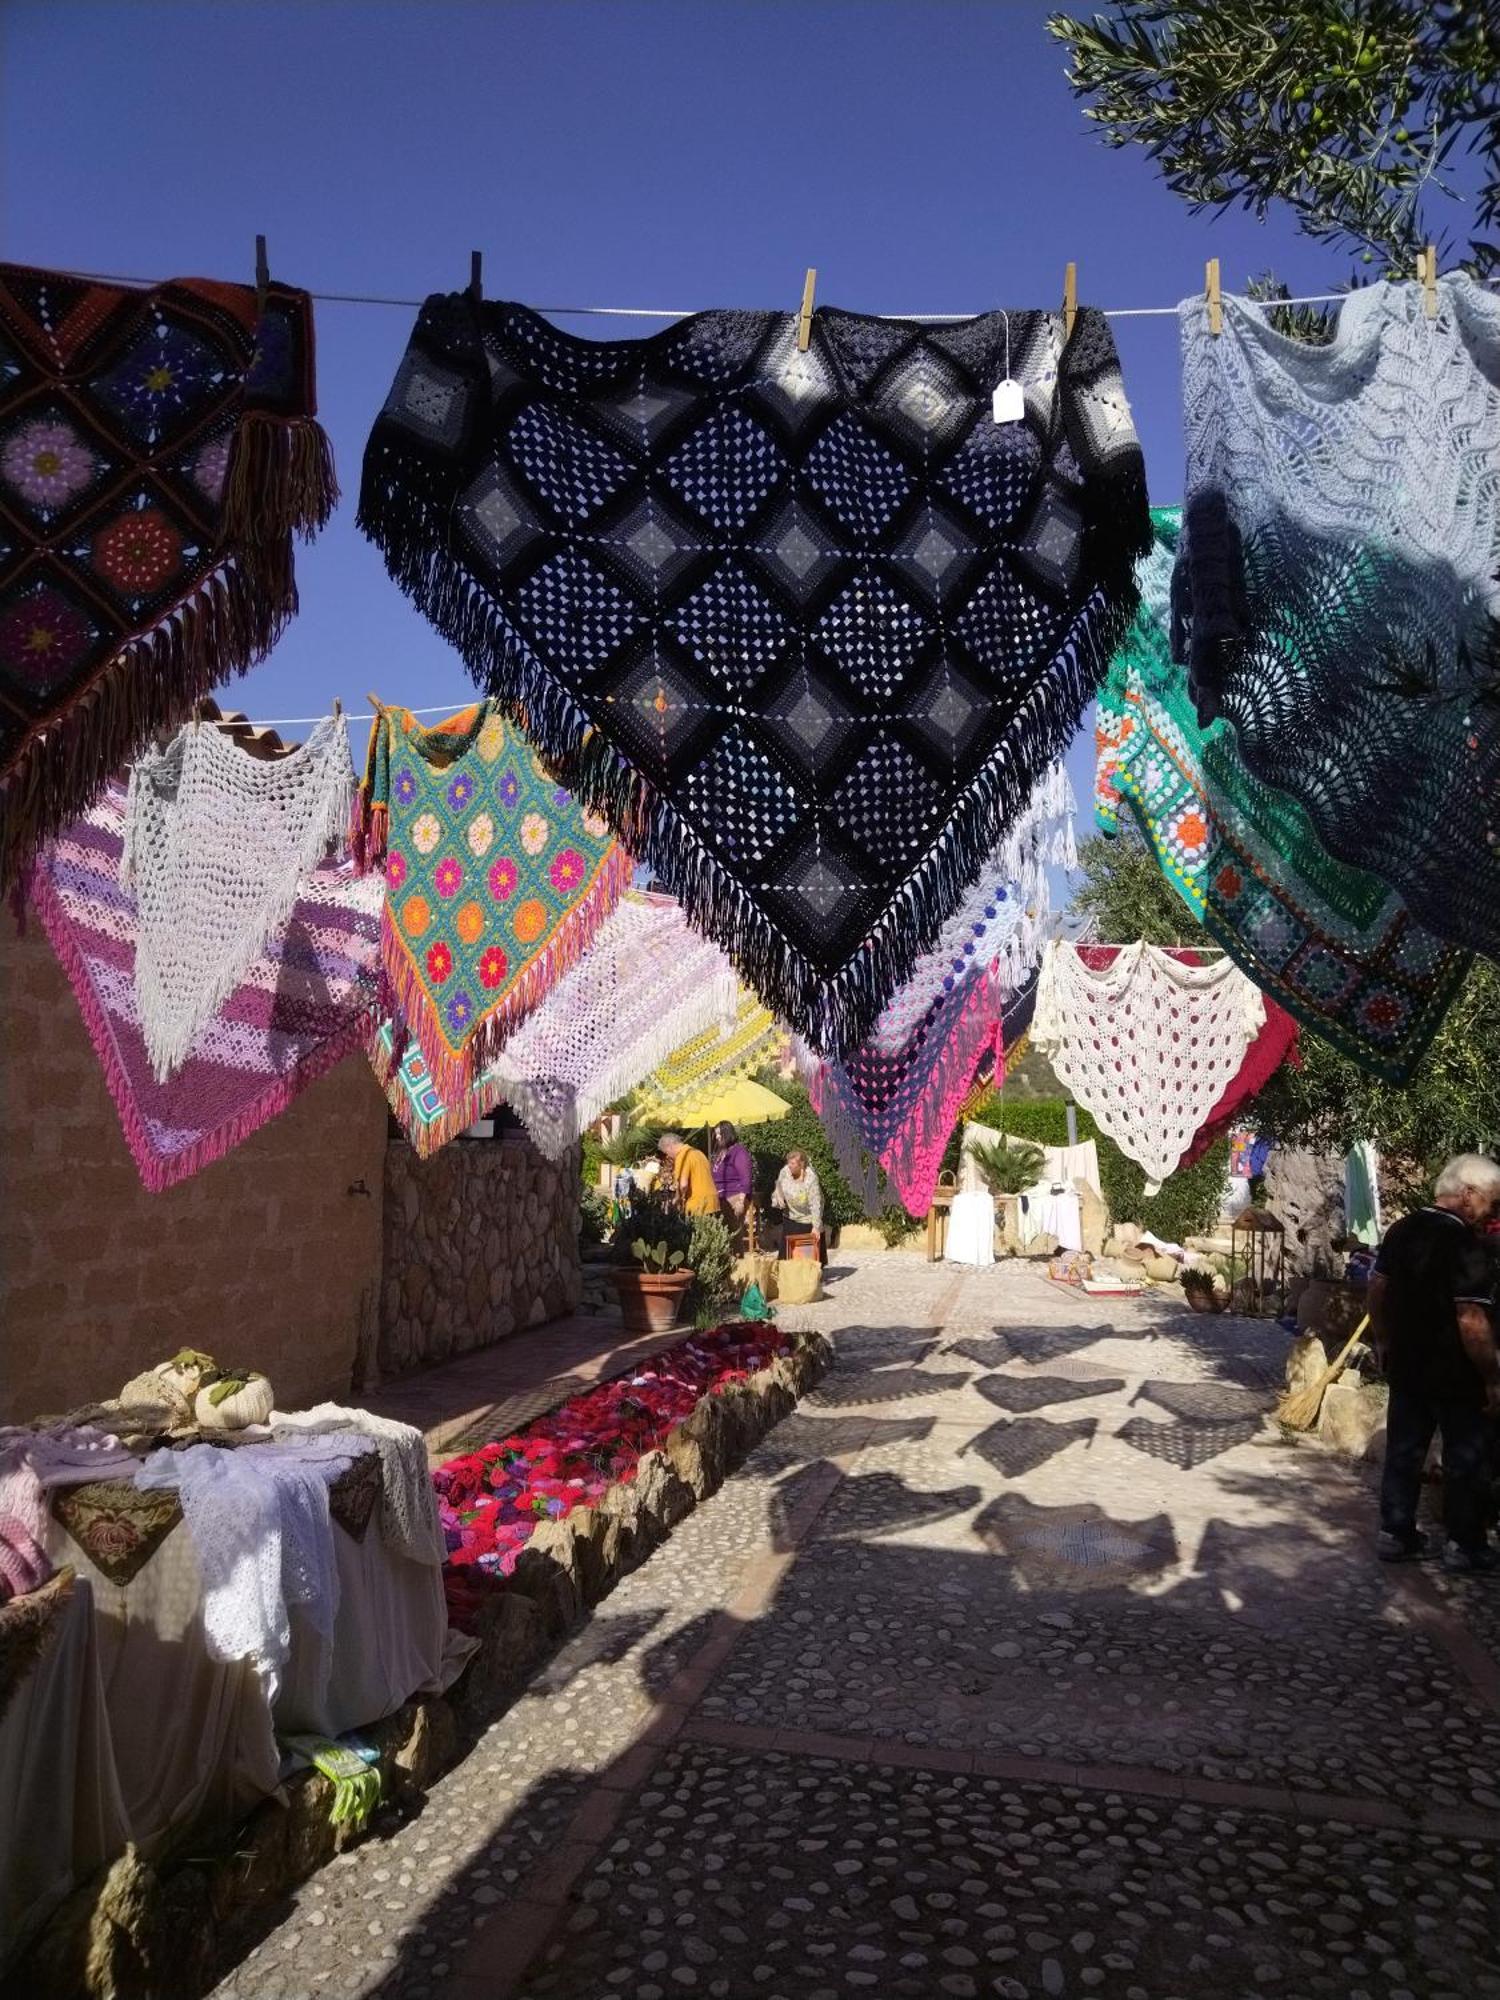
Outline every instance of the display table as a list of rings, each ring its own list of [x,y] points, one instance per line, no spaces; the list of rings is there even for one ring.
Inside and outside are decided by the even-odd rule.
[[[122,1476],[52,1491],[42,1544],[51,1562],[76,1576],[63,1649],[14,1698],[0,1737],[0,1918],[39,1921],[68,1890],[132,1842],[148,1859],[186,1829],[227,1826],[279,1788],[282,1759],[276,1735],[308,1732],[331,1737],[376,1723],[416,1695],[442,1692],[456,1679],[476,1643],[447,1625],[436,1504],[423,1470],[420,1499],[431,1508],[431,1546],[419,1557],[385,1527],[381,1455],[372,1440],[350,1432],[346,1457],[327,1466],[328,1519],[320,1534],[324,1580],[314,1599],[270,1608],[285,1643],[274,1669],[252,1652],[229,1657],[210,1616],[204,1565],[181,1494],[173,1487],[143,1488]],[[254,1597],[282,1575],[280,1560],[257,1566],[254,1548],[233,1565],[231,1591]],[[16,1818],[10,1801],[29,1797],[41,1780],[32,1763],[45,1744],[48,1802]],[[263,1445],[273,1485],[277,1453],[306,1457],[306,1440]],[[27,1754],[15,1733],[15,1714],[30,1715],[36,1731]]]
[[[951,1200],[945,1254],[946,1260],[975,1267],[994,1264],[995,1202],[990,1194],[976,1190],[955,1194]]]

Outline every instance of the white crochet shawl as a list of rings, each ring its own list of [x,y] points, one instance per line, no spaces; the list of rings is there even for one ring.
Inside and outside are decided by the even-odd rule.
[[[1044,954],[1031,1035],[1061,1081],[1107,1135],[1158,1184],[1173,1171],[1240,1068],[1266,1017],[1262,995],[1228,957],[1191,965],[1145,942],[1124,946],[1102,970],[1089,969],[1072,943],[1054,940]]]
[[[290,917],[301,881],[348,828],[355,775],[343,721],[331,716],[318,723],[305,743],[278,760],[254,759],[214,725],[188,724],[166,750],[143,757],[130,772],[121,874],[137,902],[136,998],[143,1036],[158,1082],[182,1065],[199,1030],[216,1014],[273,935]]]

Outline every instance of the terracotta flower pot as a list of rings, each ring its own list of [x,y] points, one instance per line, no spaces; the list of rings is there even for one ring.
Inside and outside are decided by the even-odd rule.
[[[620,1302],[623,1330],[635,1333],[666,1331],[676,1325],[694,1278],[692,1270],[654,1272],[632,1266],[613,1268],[609,1274]]]

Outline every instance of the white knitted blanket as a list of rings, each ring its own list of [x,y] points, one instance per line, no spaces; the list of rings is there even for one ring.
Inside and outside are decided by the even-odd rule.
[[[195,1036],[227,1000],[274,932],[289,920],[303,875],[315,868],[349,823],[355,776],[342,720],[330,716],[318,723],[305,743],[280,760],[255,760],[215,726],[188,724],[165,751],[147,754],[130,772],[121,874],[137,903],[136,998],[141,1029],[158,1082],[163,1081],[184,1062]]]
[[[667,898],[631,895],[617,906],[584,956],[509,1041],[485,1077],[522,1120],[536,1146],[548,1159],[559,1159],[609,1104],[640,1084],[656,1067],[698,1034],[733,1026],[739,987],[732,965],[719,949],[692,929],[679,905]]]
[[[1044,954],[1031,1033],[1034,1045],[1047,1055],[1060,1081],[1093,1116],[1101,1129],[1158,1184],[1172,1172],[1243,1063],[1247,1049],[1265,1022],[1265,1008],[1260,993],[1227,956],[1204,964],[1185,964],[1148,943],[1127,944],[1101,970],[1090,969],[1072,943],[1053,941]]]

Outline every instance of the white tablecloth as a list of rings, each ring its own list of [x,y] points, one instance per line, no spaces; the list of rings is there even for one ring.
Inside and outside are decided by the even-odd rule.
[[[950,1207],[945,1250],[945,1260],[978,1267],[994,1263],[995,1203],[988,1193],[971,1191],[955,1194]]]

